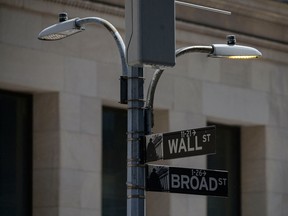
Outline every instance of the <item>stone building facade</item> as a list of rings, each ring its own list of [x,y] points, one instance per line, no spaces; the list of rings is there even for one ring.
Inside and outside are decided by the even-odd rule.
[[[29,186],[21,183],[30,202],[26,200],[26,204],[14,205],[15,209],[20,209],[16,215],[51,216],[96,216],[105,215],[102,195],[104,182],[102,174],[104,157],[102,157],[103,148],[103,110],[110,108],[125,111],[126,106],[119,104],[119,77],[121,73],[121,64],[115,41],[101,25],[87,25],[85,31],[72,37],[54,42],[44,42],[37,39],[38,33],[44,28],[58,22],[58,13],[66,10],[71,18],[95,16],[109,20],[125,38],[124,0],[85,1],[81,0],[0,0],[0,103],[5,103],[4,96],[15,97],[23,95],[30,98],[28,102],[32,107],[28,123],[31,127],[28,143],[32,150],[25,161],[30,161],[32,166],[22,170],[26,175]],[[248,61],[213,59],[201,54],[186,55],[177,59],[176,67],[166,69],[160,80],[155,97],[155,123],[154,132],[173,131],[190,128],[203,127],[211,123],[239,128],[240,168],[238,214],[245,216],[259,215],[268,216],[288,216],[288,29],[288,4],[280,1],[264,0],[231,0],[223,1],[211,0],[205,1],[195,0],[191,2],[231,11],[233,15],[229,16],[177,6],[176,11],[176,48],[193,45],[209,45],[215,43],[226,43],[226,34],[236,34],[238,44],[252,46],[260,50],[264,56],[260,59]],[[162,216],[183,215],[209,215],[208,205],[209,201],[206,196],[158,193],[148,192],[146,196],[146,214]],[[207,168],[207,156],[194,157],[160,162],[165,164],[184,167]],[[5,145],[9,144],[6,138],[1,141],[2,167],[10,167],[10,160],[5,160]],[[10,192],[0,195],[1,212],[5,212],[9,205],[3,201],[8,197],[14,202]],[[145,68],[145,93],[154,71],[150,68]],[[14,120],[1,113],[1,122]],[[3,122],[0,133],[0,137],[5,135]],[[7,183],[3,179],[1,187],[3,191]],[[2,168],[1,177],[5,174]]]

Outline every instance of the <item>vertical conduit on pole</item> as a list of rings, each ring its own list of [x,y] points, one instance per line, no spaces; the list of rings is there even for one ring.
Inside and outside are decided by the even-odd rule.
[[[130,67],[128,73],[128,117],[127,148],[127,216],[144,216],[145,187],[144,183],[145,175],[145,170],[142,159],[142,149],[141,140],[144,135],[144,99],[144,87],[143,68],[139,67]]]

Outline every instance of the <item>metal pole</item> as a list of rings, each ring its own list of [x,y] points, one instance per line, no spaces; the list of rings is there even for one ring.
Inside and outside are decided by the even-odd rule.
[[[141,140],[144,135],[144,99],[144,87],[143,68],[131,67],[128,71],[128,117],[127,148],[127,216],[144,216],[145,187],[144,183],[145,175],[145,169],[143,163],[143,147],[141,144]]]

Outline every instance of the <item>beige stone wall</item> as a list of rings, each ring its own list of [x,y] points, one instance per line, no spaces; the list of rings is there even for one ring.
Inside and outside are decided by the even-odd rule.
[[[121,64],[114,40],[102,26],[88,25],[85,32],[57,42],[44,42],[36,39],[40,30],[57,22],[57,12],[67,11],[71,17],[99,16],[108,20],[117,28],[124,38],[125,32],[123,14],[123,9],[80,1],[67,1],[67,5],[60,1],[32,0],[12,1],[0,0],[0,89],[29,92],[34,95],[34,133],[33,212],[34,216],[66,215],[101,216],[101,112],[103,105],[126,108],[119,104],[119,77],[121,73]],[[288,215],[288,140],[288,48],[287,43],[258,36],[224,30],[218,28],[203,26],[198,23],[177,21],[177,47],[202,44],[225,43],[226,34],[234,33],[238,35],[238,44],[256,46],[263,54],[263,58],[253,61],[231,61],[220,59],[211,59],[202,54],[190,54],[179,58],[174,68],[165,70],[158,85],[155,97],[155,132],[171,131],[205,126],[208,121],[242,126],[242,216],[254,215],[283,216]],[[188,195],[147,193],[147,215],[206,215],[206,197]],[[202,168],[206,168],[206,156],[195,157],[163,162],[172,165]],[[263,0],[261,7],[270,6],[268,11],[273,22],[282,26],[281,14],[286,12],[281,9],[279,13],[272,16],[272,12],[280,5]],[[146,68],[145,73],[145,92],[153,73],[152,68]],[[260,22],[255,19],[265,19],[257,13],[250,18],[250,28]],[[234,20],[214,14],[215,22],[219,16],[227,22],[226,26],[232,25]],[[261,29],[261,34],[265,34],[267,28],[265,24]],[[258,1],[253,2],[250,8],[246,7],[248,13]],[[207,17],[204,12],[196,17]],[[237,3],[232,9],[237,11]],[[241,16],[237,22],[241,26]],[[209,1],[214,6],[216,1]]]

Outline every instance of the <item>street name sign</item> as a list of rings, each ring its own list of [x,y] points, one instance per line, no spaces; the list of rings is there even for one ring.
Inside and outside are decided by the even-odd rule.
[[[228,197],[228,171],[210,170],[199,169],[185,168],[173,167],[153,165],[146,165],[146,191],[166,192],[186,194],[204,195],[224,197]]]
[[[199,155],[203,155],[212,154],[216,152],[216,126],[209,126],[202,128],[185,130],[167,133],[161,133],[149,135],[145,136],[146,140],[146,162],[150,162],[152,161],[170,159],[186,157]]]

